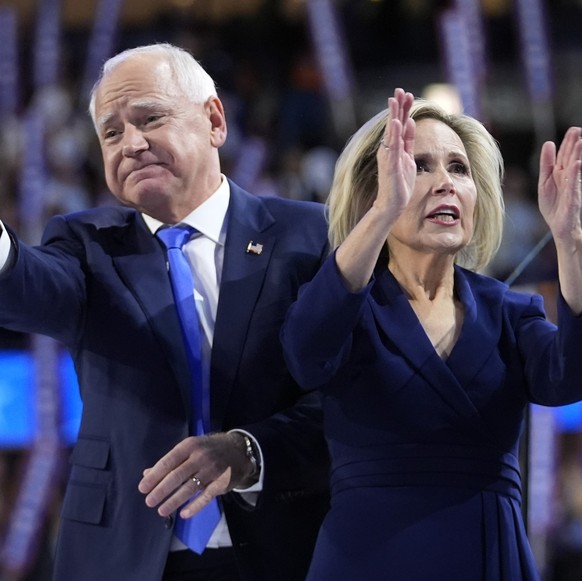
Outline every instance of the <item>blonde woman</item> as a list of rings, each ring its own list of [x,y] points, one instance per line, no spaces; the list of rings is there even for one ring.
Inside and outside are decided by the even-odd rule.
[[[539,208],[554,237],[558,255],[560,281],[559,328],[546,319],[541,297],[516,293],[500,282],[477,273],[494,255],[502,235],[503,209],[502,184],[503,162],[495,140],[476,119],[448,113],[397,88],[386,109],[365,124],[349,142],[338,161],[329,202],[329,238],[334,251],[313,280],[302,288],[282,330],[284,350],[291,372],[304,389],[318,388],[323,392],[325,433],[332,459],[332,507],[321,528],[308,580],[365,579],[399,581],[533,581],[539,578],[522,522],[518,444],[527,402],[559,406],[582,398],[582,229],[580,223],[580,162],[582,147],[580,127],[569,129],[558,152],[552,141],[543,145],[540,161]]]

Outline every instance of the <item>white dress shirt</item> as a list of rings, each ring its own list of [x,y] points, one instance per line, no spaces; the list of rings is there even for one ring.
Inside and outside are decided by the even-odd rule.
[[[10,254],[11,248],[11,241],[9,236],[4,227],[3,223],[0,220],[0,227],[2,231],[0,235],[0,275],[7,266]]]
[[[230,197],[230,189],[227,179],[223,175],[221,184],[215,193],[180,222],[194,228],[200,234],[196,234],[184,245],[183,250],[191,266],[195,283],[194,294],[196,307],[202,330],[203,380],[207,390],[210,380],[210,360],[224,257],[224,250],[228,218],[227,213]],[[207,546],[211,548],[232,546],[224,513]],[[249,503],[256,502],[256,493],[262,490],[263,477],[262,462],[261,463],[261,474],[257,483],[244,491],[236,489]],[[143,213],[144,220],[153,234],[165,224]],[[178,538],[174,537],[171,549],[174,550],[187,548]],[[259,454],[260,448],[255,440]]]

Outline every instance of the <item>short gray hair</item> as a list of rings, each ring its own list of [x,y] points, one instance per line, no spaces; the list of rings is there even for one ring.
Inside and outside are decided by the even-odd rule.
[[[118,65],[135,56],[146,55],[159,55],[164,56],[174,74],[176,82],[181,91],[191,99],[193,103],[204,103],[210,96],[217,96],[215,82],[195,58],[186,50],[167,43],[157,43],[155,44],[145,45],[125,50],[112,57],[104,63],[99,77],[91,90],[89,108],[89,113],[94,124],[95,124],[96,93],[103,79],[115,69]]]

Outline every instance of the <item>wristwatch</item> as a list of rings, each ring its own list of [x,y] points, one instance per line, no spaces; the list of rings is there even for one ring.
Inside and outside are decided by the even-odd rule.
[[[251,438],[245,434],[242,433],[245,444],[245,452],[246,456],[253,466],[253,472],[251,476],[254,478],[258,478],[261,469],[261,465],[260,454],[257,449],[256,446]]]

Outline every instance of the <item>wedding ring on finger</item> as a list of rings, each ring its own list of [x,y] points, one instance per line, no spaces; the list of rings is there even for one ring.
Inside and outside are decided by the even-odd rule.
[[[380,142],[380,144],[385,150],[389,150],[390,148],[389,146],[384,143],[384,139],[383,138]]]
[[[196,476],[192,476],[194,477],[191,477],[191,480],[194,484],[197,490],[202,488],[202,484],[200,479]]]

